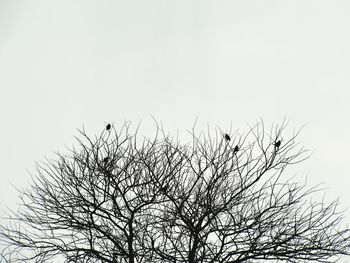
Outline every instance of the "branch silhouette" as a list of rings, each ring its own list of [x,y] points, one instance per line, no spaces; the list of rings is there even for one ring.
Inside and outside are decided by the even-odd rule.
[[[295,183],[283,176],[289,166],[300,163],[307,158],[307,151],[296,142],[299,131],[288,137],[282,136],[287,124],[276,126],[268,133],[260,121],[244,135],[236,133],[230,135],[217,131],[213,137],[210,132],[197,134],[191,132],[192,144],[185,144],[166,135],[161,126],[157,124],[154,139],[139,139],[138,130],[131,132],[130,123],[126,123],[118,130],[112,125],[108,124],[101,134],[92,138],[83,130],[76,139],[78,146],[65,154],[58,153],[56,159],[37,164],[36,175],[31,186],[21,192],[21,209],[9,213],[9,225],[0,227],[1,240],[8,245],[2,252],[2,262],[47,262],[51,260],[66,262],[152,262],[227,263],[273,261],[298,262],[302,261],[333,262],[341,255],[349,255],[350,235],[348,228],[340,228],[342,216],[337,207],[337,200],[328,204],[324,201],[312,201],[312,197],[318,188],[309,188],[304,184]]]

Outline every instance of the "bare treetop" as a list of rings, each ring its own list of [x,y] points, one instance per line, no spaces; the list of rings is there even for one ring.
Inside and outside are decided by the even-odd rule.
[[[285,176],[287,167],[307,159],[307,151],[296,142],[299,131],[289,136],[285,135],[286,125],[275,126],[267,133],[262,122],[251,128],[246,134],[235,133],[223,136],[221,131],[202,133],[191,132],[192,144],[184,144],[170,137],[157,125],[155,138],[139,138],[137,130],[132,133],[128,122],[120,130],[107,128],[93,139],[82,130],[77,138],[78,146],[65,154],[58,154],[57,160],[47,160],[37,166],[37,173],[30,188],[21,192],[22,209],[10,214],[10,226],[1,226],[1,237],[8,245],[2,253],[3,262],[47,262],[51,260],[66,262],[186,262],[195,263],[260,262],[264,261],[297,262],[313,261],[322,262],[334,262],[338,256],[349,254],[350,237],[348,228],[339,229],[342,214],[337,211],[337,201],[327,204],[322,201],[311,201],[311,195],[318,190],[293,182]]]

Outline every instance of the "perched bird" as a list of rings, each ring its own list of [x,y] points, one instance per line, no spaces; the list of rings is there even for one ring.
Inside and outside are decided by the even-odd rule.
[[[225,134],[225,139],[228,141],[232,140],[231,139],[229,135],[227,134]]]
[[[103,160],[104,163],[107,163],[109,161],[109,157],[105,157]]]
[[[164,192],[167,191],[168,187],[166,184],[165,186],[160,188],[160,191]]]
[[[106,129],[107,131],[110,130],[111,126],[111,124],[107,124]]]
[[[239,148],[237,144],[234,149],[234,153],[238,152],[239,150]]]
[[[279,148],[281,144],[281,140],[279,140],[273,144],[275,145],[274,146],[277,148]]]

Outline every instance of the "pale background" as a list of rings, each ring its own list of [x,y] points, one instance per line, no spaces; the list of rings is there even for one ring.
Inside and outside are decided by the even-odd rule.
[[[197,116],[199,125],[246,130],[248,124],[253,124],[261,118],[269,125],[288,118],[290,131],[308,122],[298,140],[313,152],[310,159],[296,167],[300,178],[307,176],[310,186],[323,182],[330,199],[339,197],[343,209],[350,207],[349,183],[350,143],[350,2],[333,0],[267,1],[203,1],[180,0],[172,1],[98,1],[0,0],[0,136],[1,192],[0,209],[13,208],[18,200],[14,187],[24,188],[30,181],[29,172],[34,172],[34,163],[72,143],[78,129],[84,125],[91,135],[102,130],[107,121],[118,125],[127,119],[137,123],[142,119],[147,133],[154,117],[163,122],[166,129],[175,133],[190,129]],[[345,220],[350,223],[349,208],[345,213]]]

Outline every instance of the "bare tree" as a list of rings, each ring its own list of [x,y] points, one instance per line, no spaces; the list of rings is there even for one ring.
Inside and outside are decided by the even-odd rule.
[[[306,159],[306,150],[299,147],[296,141],[299,131],[287,138],[283,133],[286,127],[285,123],[266,132],[262,122],[250,128],[247,134],[227,134],[217,129],[213,137],[210,132],[197,134],[191,131],[192,143],[183,144],[177,139],[168,137],[158,125],[153,139],[138,139],[137,132],[131,133],[127,123],[119,131],[113,127],[103,131],[100,135],[92,139],[83,130],[78,140],[79,148],[70,150],[67,155],[59,154],[57,160],[48,160],[37,166],[37,173],[30,188],[21,192],[22,208],[10,214],[10,225],[1,227],[2,240],[8,244],[1,254],[4,262],[47,262],[51,260],[66,262],[169,262],[209,263],[278,261],[291,262],[311,261],[322,262],[333,262],[341,255],[349,255],[350,228],[340,228],[342,216],[337,207],[337,201],[327,204],[323,201],[312,201],[313,194],[317,189],[298,184],[285,177],[287,168]]]

